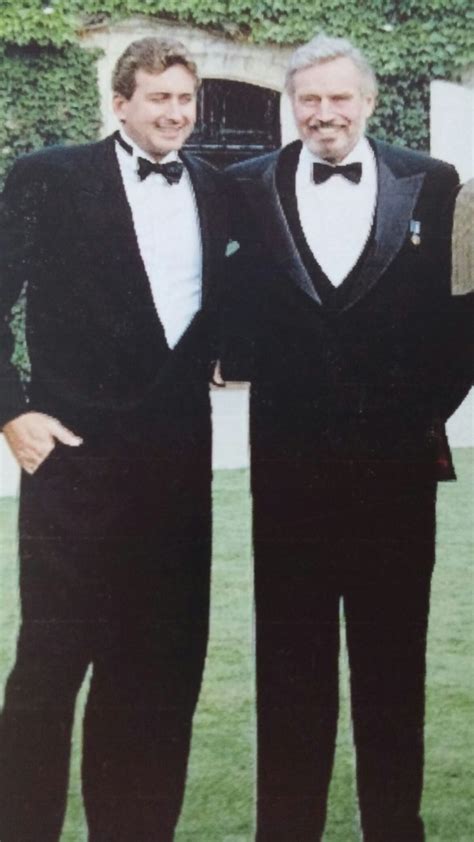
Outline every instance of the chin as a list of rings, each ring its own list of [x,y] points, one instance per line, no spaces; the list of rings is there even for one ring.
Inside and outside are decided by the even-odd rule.
[[[347,150],[338,148],[335,146],[328,146],[328,147],[321,149],[319,153],[320,157],[329,163],[333,164],[337,164],[344,159],[347,153]]]
[[[163,143],[159,148],[155,148],[152,154],[155,157],[162,158],[169,154],[169,153],[173,151],[177,151],[181,148],[182,144],[181,142],[171,142],[167,143]]]
[[[329,163],[336,163],[340,156],[337,149],[332,148],[331,146],[327,146],[315,145],[314,144],[310,146],[310,151],[317,156],[323,160]]]

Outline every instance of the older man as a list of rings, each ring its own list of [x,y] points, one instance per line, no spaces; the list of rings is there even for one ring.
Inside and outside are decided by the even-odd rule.
[[[451,210],[458,177],[452,167],[427,156],[368,139],[364,133],[376,101],[376,77],[363,55],[346,40],[321,35],[295,52],[290,61],[286,84],[301,139],[278,152],[231,168],[236,196],[238,235],[244,247],[236,257],[224,315],[227,337],[223,360],[224,377],[251,380],[252,483],[254,510],[258,718],[258,842],[311,842],[322,838],[336,737],[338,694],[339,610],[343,603],[350,668],[353,729],[357,760],[358,794],[365,842],[422,842],[420,803],[422,790],[425,651],[431,575],[434,561],[436,483],[454,477],[443,423],[466,392],[465,367],[454,350],[458,327],[449,288]]]
[[[0,736],[0,837],[3,842],[56,842],[60,837],[66,799],[72,722],[76,696],[90,664],[92,676],[84,723],[83,784],[90,842],[171,842],[182,800],[193,713],[198,695],[206,651],[211,537],[211,448],[208,382],[213,354],[213,284],[226,244],[226,203],[221,176],[212,167],[179,151],[192,131],[196,117],[197,67],[180,42],[148,38],[132,43],[118,60],[113,76],[114,110],[122,126],[114,136],[88,146],[46,149],[17,161],[6,183],[1,212],[0,277],[6,338],[1,355],[1,421],[6,438],[23,469],[20,514],[21,595],[22,615],[16,662],[7,684]],[[7,313],[26,282],[27,339],[32,377],[25,396],[9,359],[12,344]]]

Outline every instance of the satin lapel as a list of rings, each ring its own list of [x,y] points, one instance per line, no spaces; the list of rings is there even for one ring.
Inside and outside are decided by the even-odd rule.
[[[314,288],[313,284],[301,258],[290,230],[279,196],[276,183],[276,174],[277,158],[275,155],[259,180],[241,179],[242,187],[254,211],[256,219],[263,220],[263,227],[266,243],[273,260],[280,264],[286,274],[290,276],[294,283],[317,303],[321,305],[321,301]]]
[[[382,157],[378,155],[378,188],[374,240],[362,265],[359,273],[352,286],[344,309],[351,307],[376,284],[400,250],[409,233],[409,225],[424,179],[423,172],[407,177],[397,177],[385,162]]]
[[[78,188],[76,198],[78,210],[82,218],[83,230],[88,232],[89,240],[87,244],[92,253],[97,252],[99,263],[106,261],[109,270],[103,275],[109,277],[116,290],[125,284],[127,294],[138,292],[152,302],[152,296],[149,281],[139,249],[134,227],[132,213],[127,199],[116,156],[113,138],[109,137],[96,145],[89,160],[89,169],[86,165],[81,175],[81,183]]]
[[[180,156],[185,164],[190,176],[194,191],[198,212],[201,232],[202,254],[203,265],[202,270],[202,300],[204,304],[210,293],[211,283],[217,279],[218,269],[220,262],[224,256],[228,233],[228,225],[227,212],[223,186],[221,186],[221,175],[210,168],[198,158],[183,152]]]

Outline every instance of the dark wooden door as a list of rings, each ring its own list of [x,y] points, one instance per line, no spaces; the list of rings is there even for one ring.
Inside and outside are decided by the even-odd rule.
[[[186,148],[220,167],[274,150],[280,146],[280,96],[279,92],[251,84],[220,79],[205,79],[199,91],[196,127],[187,144]]]

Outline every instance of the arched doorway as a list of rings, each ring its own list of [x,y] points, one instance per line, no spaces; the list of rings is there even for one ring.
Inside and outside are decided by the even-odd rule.
[[[205,79],[199,91],[196,127],[187,144],[187,149],[220,167],[277,149],[281,144],[280,117],[280,92],[257,85],[224,79]]]

